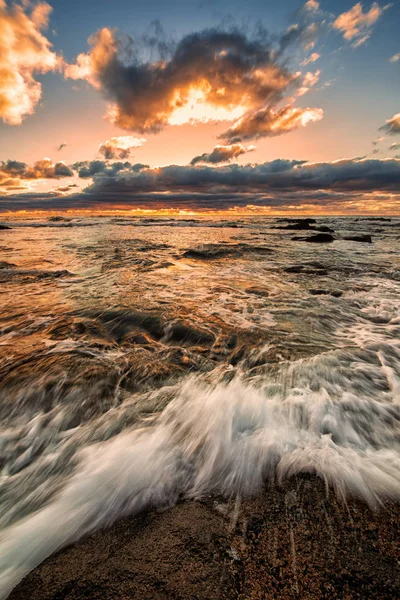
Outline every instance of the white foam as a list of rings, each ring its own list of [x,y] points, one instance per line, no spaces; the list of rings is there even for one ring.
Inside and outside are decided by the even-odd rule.
[[[125,431],[109,441],[89,446],[80,451],[78,469],[66,482],[61,492],[42,509],[16,522],[3,532],[0,547],[0,598],[5,598],[22,577],[52,553],[101,526],[107,525],[124,515],[135,514],[147,507],[159,507],[174,504],[178,497],[197,498],[213,492],[242,495],[256,493],[268,477],[282,478],[301,472],[315,473],[333,486],[339,496],[354,494],[376,506],[384,498],[400,499],[400,449],[395,435],[399,417],[396,404],[399,392],[396,385],[379,392],[377,387],[364,394],[358,378],[353,381],[354,363],[363,364],[359,357],[337,352],[293,364],[282,376],[292,383],[290,387],[277,380],[272,384],[262,378],[249,384],[236,375],[230,383],[211,381],[198,377],[189,377],[175,389],[175,398],[147,427]],[[370,370],[381,383],[384,376],[381,365],[369,364],[365,381],[371,383]],[[321,384],[314,389],[315,373]]]

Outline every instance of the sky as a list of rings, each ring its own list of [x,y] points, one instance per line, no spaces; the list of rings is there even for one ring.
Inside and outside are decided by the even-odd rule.
[[[0,212],[82,210],[231,211],[270,214],[400,214],[400,2],[387,3],[338,0],[283,0],[279,3],[266,0],[213,0],[139,1],[55,0],[44,2],[0,0]]]

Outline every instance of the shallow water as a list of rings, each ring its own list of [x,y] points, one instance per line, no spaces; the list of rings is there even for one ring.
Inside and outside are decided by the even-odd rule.
[[[214,493],[239,496],[257,493],[267,478],[279,479],[301,472],[317,473],[342,497],[356,495],[376,507],[387,498],[400,499],[400,219],[380,220],[345,218],[320,219],[311,227],[327,226],[335,230],[333,244],[317,244],[291,240],[295,236],[307,237],[315,232],[282,229],[288,222],[257,217],[235,220],[205,218],[181,219],[154,219],[94,217],[57,221],[32,219],[2,220],[13,229],[0,231],[0,382],[0,598],[5,598],[22,577],[55,550],[124,515],[133,514],[148,506],[167,507],[181,498],[197,498]],[[372,234],[373,244],[342,239],[361,234]]]

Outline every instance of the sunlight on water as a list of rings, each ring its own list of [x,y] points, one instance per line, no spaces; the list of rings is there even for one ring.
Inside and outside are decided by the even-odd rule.
[[[104,525],[148,507],[168,507],[180,499],[195,499],[214,494],[241,496],[259,493],[266,480],[278,481],[302,472],[318,474],[341,499],[355,495],[377,508],[383,500],[400,498],[400,254],[395,250],[400,224],[395,219],[367,245],[338,238],[334,244],[318,246],[291,240],[291,234],[279,228],[282,221],[255,219],[226,224],[219,221],[183,222],[167,219],[157,224],[139,220],[81,220],[68,229],[35,222],[20,223],[2,237],[4,261],[0,273],[3,287],[0,346],[0,410],[2,421],[0,432],[0,598],[5,598],[22,577],[53,552]],[[367,220],[331,219],[323,221],[340,232],[369,233],[378,227]]]

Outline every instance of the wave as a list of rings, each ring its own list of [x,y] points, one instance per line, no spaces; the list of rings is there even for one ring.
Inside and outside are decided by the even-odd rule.
[[[133,515],[149,507],[162,508],[172,505],[179,499],[196,499],[215,493],[231,496],[243,496],[258,493],[267,479],[279,481],[299,473],[313,473],[324,479],[341,499],[353,494],[376,507],[386,498],[400,500],[400,447],[399,443],[400,401],[399,370],[400,346],[395,343],[372,348],[341,349],[283,365],[275,377],[262,375],[250,381],[241,370],[221,369],[207,375],[189,376],[178,385],[149,394],[146,401],[148,405],[136,425],[105,442],[113,423],[112,412],[103,416],[103,441],[81,447],[76,456],[79,465],[64,483],[63,488],[36,512],[16,521],[3,531],[0,547],[0,598],[6,598],[15,585],[31,570],[52,553],[101,527],[107,526],[122,516]],[[167,394],[173,399],[157,414],[148,413],[149,407],[160,406],[160,396]],[[126,405],[115,409],[114,418],[125,420]],[[140,404],[140,399],[131,398],[131,404]],[[76,436],[82,435],[77,427]]]

